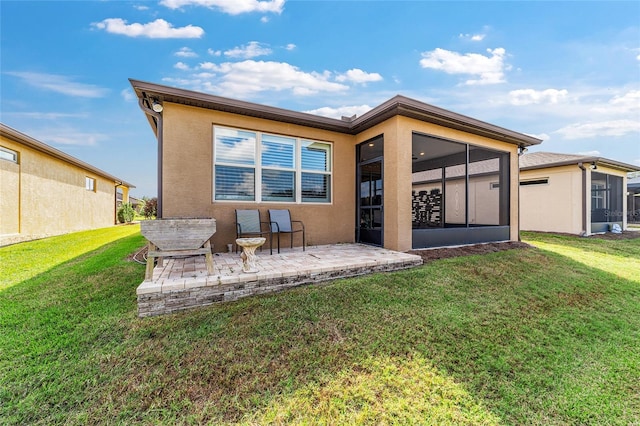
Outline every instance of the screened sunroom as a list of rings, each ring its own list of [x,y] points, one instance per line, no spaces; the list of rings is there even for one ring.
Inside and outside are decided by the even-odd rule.
[[[509,153],[452,140],[448,140],[414,132],[412,139],[412,248],[420,248],[494,241],[510,240],[510,205],[509,201],[510,187]]]

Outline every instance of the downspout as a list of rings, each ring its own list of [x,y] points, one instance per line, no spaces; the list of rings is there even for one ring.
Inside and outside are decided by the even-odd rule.
[[[162,211],[163,177],[162,179],[163,171],[163,122],[161,113],[154,111],[150,108],[144,105],[142,98],[139,98],[139,107],[147,114],[155,118],[157,129],[158,152],[157,157],[157,185],[158,189],[157,200],[157,219],[163,218]]]
[[[581,161],[580,163],[579,161],[578,166],[582,171],[581,173],[582,181],[582,231],[581,235],[586,237],[587,233],[586,227],[587,225],[586,214],[587,216],[586,207],[586,190],[587,192],[586,183],[586,169]]]
[[[520,187],[520,170],[519,157],[524,154],[525,149],[523,145],[519,145],[517,153],[518,157],[517,176],[517,185],[518,207],[518,226],[517,224],[518,241],[521,242],[521,211],[520,213],[521,208]]]

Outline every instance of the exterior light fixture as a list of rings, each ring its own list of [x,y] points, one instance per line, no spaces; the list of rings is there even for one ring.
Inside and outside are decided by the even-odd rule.
[[[373,147],[374,145],[374,143],[369,143],[368,145],[369,147]]]
[[[592,170],[597,170],[597,165],[595,161],[591,163],[590,168]]]
[[[522,146],[520,146],[518,150],[519,151],[518,154],[521,155],[522,155],[528,151],[528,149],[526,147]]]
[[[163,111],[163,106],[157,99],[153,99],[152,106],[153,111],[157,112],[159,113]]]

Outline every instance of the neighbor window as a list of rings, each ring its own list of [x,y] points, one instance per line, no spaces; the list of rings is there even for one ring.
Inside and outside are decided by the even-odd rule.
[[[223,200],[285,202],[330,202],[331,168],[331,144],[278,135],[215,126],[214,131],[214,200]]]
[[[549,183],[549,179],[547,178],[543,178],[539,179],[535,179],[527,180],[520,181],[520,186],[542,185],[545,185]]]
[[[86,177],[85,180],[85,189],[89,191],[94,191],[95,193],[96,187],[96,181],[95,179],[90,177]]]
[[[16,163],[18,162],[18,153],[15,151],[8,149],[9,148],[0,147],[0,159],[6,160],[9,161]]]

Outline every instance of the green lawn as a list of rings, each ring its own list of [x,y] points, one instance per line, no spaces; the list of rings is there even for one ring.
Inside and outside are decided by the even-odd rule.
[[[144,243],[135,227],[117,227],[75,235],[84,243],[52,239],[0,248],[4,289],[0,291],[0,424],[328,424],[447,424],[632,425],[640,420],[640,239],[612,241],[526,233],[525,240],[539,247],[436,261],[412,270],[348,279],[168,316],[137,319],[135,289],[144,276],[144,267],[126,259]],[[20,265],[39,266],[40,253],[47,253],[47,265],[34,272],[13,270]],[[70,253],[70,248],[81,246],[85,252]]]

